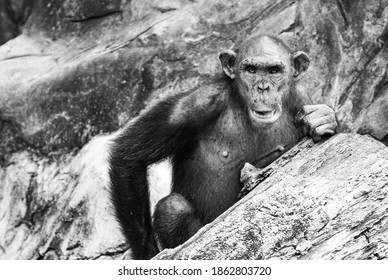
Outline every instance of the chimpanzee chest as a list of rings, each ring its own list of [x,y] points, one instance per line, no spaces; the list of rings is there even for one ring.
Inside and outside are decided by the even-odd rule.
[[[213,127],[209,128],[208,133],[204,131],[198,140],[196,148],[185,163],[184,174],[184,179],[180,186],[176,186],[176,190],[186,196],[198,211],[203,218],[205,222],[212,220],[236,202],[242,186],[240,182],[240,172],[246,161],[260,167],[264,167],[276,159],[283,153],[297,143],[298,139],[298,132],[293,123],[292,119],[286,115],[279,118],[279,120],[270,127],[263,129],[256,128],[251,125],[240,118],[236,118],[232,114],[224,116]],[[195,187],[198,191],[194,194],[190,190]]]
[[[264,167],[272,162],[282,154],[296,144],[299,139],[299,133],[293,122],[293,119],[287,114],[283,114],[278,121],[270,126],[262,128],[258,128],[253,126],[244,119],[236,118],[232,113],[231,116],[227,115],[218,121],[216,125],[217,129],[208,130],[212,133],[202,135],[199,140],[196,152],[201,159],[202,164],[211,169],[216,166],[223,166],[229,173],[229,168],[233,169],[237,168],[238,173],[246,161],[258,167]]]

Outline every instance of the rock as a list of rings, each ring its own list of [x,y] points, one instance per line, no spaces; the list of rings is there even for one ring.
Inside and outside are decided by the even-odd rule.
[[[221,71],[217,56],[221,50],[232,47],[252,35],[268,32],[277,35],[288,43],[293,50],[302,50],[309,53],[312,62],[306,77],[297,87],[315,102],[324,102],[336,108],[341,132],[368,133],[388,144],[387,124],[387,52],[388,0],[354,1],[341,0],[297,1],[288,0],[274,1],[235,0],[193,1],[166,0],[157,2],[149,0],[60,1],[54,0],[37,0],[30,11],[30,1],[0,0],[0,4],[9,3],[20,16],[16,24],[22,34],[0,46],[0,168],[1,206],[5,198],[24,202],[7,204],[7,217],[0,221],[0,240],[6,240],[5,255],[11,258],[40,258],[39,251],[48,258],[95,258],[102,249],[97,246],[86,251],[72,241],[63,239],[61,231],[57,234],[58,242],[48,242],[53,235],[47,230],[39,243],[34,239],[26,249],[21,249],[25,238],[38,238],[38,228],[32,227],[32,237],[27,224],[35,225],[34,218],[57,220],[59,213],[40,211],[37,216],[17,213],[28,213],[26,204],[29,187],[39,190],[49,187],[44,179],[35,181],[26,170],[27,164],[33,171],[33,163],[41,167],[31,173],[38,179],[48,172],[66,177],[65,181],[76,191],[82,187],[76,181],[79,176],[71,177],[60,172],[83,160],[84,152],[103,135],[113,133],[151,103],[178,92],[190,90]],[[121,252],[123,239],[112,235],[111,248],[109,252]],[[90,227],[80,222],[73,234],[83,240]],[[42,197],[40,201],[50,209],[53,203],[33,191],[33,197]],[[91,160],[86,162],[84,172],[94,172],[95,164]],[[53,179],[51,186],[65,192],[59,179]],[[91,176],[84,175],[103,189],[107,188],[106,181],[94,182]],[[84,203],[85,211],[92,211],[93,203]],[[0,37],[2,31],[3,13],[0,7]],[[107,164],[100,162],[102,169]],[[20,216],[24,222],[19,225]]]
[[[211,223],[207,225],[185,243],[177,248],[162,251],[155,259],[384,259],[388,258],[388,245],[386,241],[388,236],[388,218],[386,214],[388,210],[388,148],[370,137],[353,134],[339,134],[322,143],[314,144],[312,140],[304,140],[269,166],[251,175],[246,187],[250,188],[255,187],[249,194]],[[263,173],[267,174],[263,181]]]
[[[109,200],[106,161],[108,154],[107,149],[113,136],[101,136],[95,138],[75,156],[70,155],[62,156],[53,161],[33,154],[27,151],[15,153],[10,160],[12,164],[0,170],[0,237],[1,259],[95,259],[103,257],[115,258],[119,257],[128,249],[122,238],[120,231],[113,215]]]

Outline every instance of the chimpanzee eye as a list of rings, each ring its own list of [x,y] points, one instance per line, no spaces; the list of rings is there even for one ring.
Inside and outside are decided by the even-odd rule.
[[[252,74],[256,73],[256,71],[255,67],[251,66],[247,66],[246,68],[246,72],[247,71]]]
[[[281,72],[281,69],[277,66],[272,66],[274,67],[270,67],[268,70],[269,73],[272,74],[276,74]]]

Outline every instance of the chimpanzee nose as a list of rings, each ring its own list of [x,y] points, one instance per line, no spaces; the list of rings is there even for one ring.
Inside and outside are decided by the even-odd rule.
[[[269,88],[269,84],[265,82],[260,82],[258,86],[257,87],[258,90],[263,91],[268,90]]]
[[[258,86],[258,90],[263,91],[270,89],[269,88],[269,84],[263,81],[264,82],[260,82]]]

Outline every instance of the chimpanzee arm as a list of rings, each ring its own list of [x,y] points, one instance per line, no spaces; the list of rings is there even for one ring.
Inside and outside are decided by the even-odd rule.
[[[111,196],[116,215],[125,236],[132,249],[135,258],[142,259],[152,257],[157,251],[151,228],[151,220],[149,210],[149,194],[147,184],[147,166],[151,164],[178,153],[184,153],[195,144],[196,135],[199,129],[210,120],[217,117],[223,106],[225,93],[212,86],[207,86],[193,92],[181,94],[159,102],[152,106],[124,128],[120,134],[114,141],[111,152],[110,163]]]

